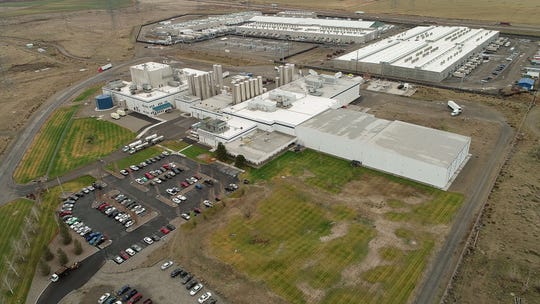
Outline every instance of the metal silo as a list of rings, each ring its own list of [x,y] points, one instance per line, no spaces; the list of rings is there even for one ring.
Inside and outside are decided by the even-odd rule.
[[[96,108],[98,111],[101,110],[107,110],[112,108],[113,107],[113,103],[112,96],[103,94],[96,97]]]

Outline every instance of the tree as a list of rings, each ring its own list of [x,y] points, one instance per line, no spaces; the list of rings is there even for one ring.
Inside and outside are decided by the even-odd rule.
[[[216,152],[216,156],[218,160],[223,161],[227,160],[227,151],[225,146],[220,142],[217,147]]]
[[[43,276],[48,276],[50,274],[51,270],[50,266],[48,264],[45,260],[41,259],[40,258],[39,267],[40,271]]]
[[[80,255],[83,251],[83,249],[80,241],[79,240],[75,240],[74,243],[74,254],[76,255]]]
[[[68,263],[68,259],[66,253],[60,248],[58,248],[57,253],[57,255],[59,259],[59,263],[62,265],[64,265]]]
[[[54,259],[54,254],[53,254],[48,246],[45,246],[44,250],[43,257],[45,260],[46,261],[52,261],[50,260]]]
[[[71,243],[72,241],[72,237],[69,231],[67,226],[63,223],[61,223],[60,226],[60,234],[62,238],[62,243],[65,245],[67,245]]]
[[[242,155],[237,155],[235,159],[235,167],[239,168],[243,168],[245,166],[246,160],[244,156]]]

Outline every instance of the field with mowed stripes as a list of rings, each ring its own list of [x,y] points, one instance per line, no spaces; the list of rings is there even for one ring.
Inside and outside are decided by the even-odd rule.
[[[11,260],[14,250],[13,242],[20,238],[22,228],[24,225],[24,221],[25,217],[29,216],[31,209],[35,202],[25,199],[19,199],[0,207],[0,273],[4,274],[7,266],[6,262]]]
[[[288,152],[260,169],[251,169],[246,175],[253,183],[238,191],[245,194],[230,199],[221,226],[213,230],[210,236],[210,252],[223,262],[254,281],[260,282],[290,303],[407,303],[419,283],[427,264],[448,232],[453,217],[462,204],[464,198],[461,194],[442,191],[372,170],[352,167],[349,162],[310,150],[298,153]],[[257,195],[249,195],[251,188]]]
[[[35,138],[32,144],[25,154],[14,173],[14,178],[17,183],[26,183],[34,179],[45,175],[51,163],[56,148],[62,138],[63,133],[78,107],[62,107],[55,111],[43,126]]]
[[[87,164],[109,154],[122,145],[134,138],[134,133],[113,123],[93,118],[85,118],[73,119],[73,115],[77,111],[78,106],[60,108],[54,112],[39,132],[14,173],[14,178],[17,183],[27,183],[37,178],[46,176],[50,178],[62,175],[74,169]]]
[[[113,123],[93,118],[81,118],[73,121],[69,128],[64,140],[61,145],[57,155],[54,160],[49,176],[58,176],[68,172],[71,170],[89,163],[109,154],[120,147],[123,144],[134,138],[135,134],[128,130]]]

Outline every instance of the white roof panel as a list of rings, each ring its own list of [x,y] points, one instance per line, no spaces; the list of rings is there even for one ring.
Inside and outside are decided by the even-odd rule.
[[[262,22],[282,24],[301,25],[305,26],[308,25],[314,25],[326,27],[341,27],[346,28],[365,29],[369,29],[375,23],[372,21],[354,20],[332,19],[305,18],[286,17],[273,16],[254,16],[249,20],[255,22]]]

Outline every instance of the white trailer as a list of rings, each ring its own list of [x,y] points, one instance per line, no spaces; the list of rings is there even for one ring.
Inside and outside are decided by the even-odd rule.
[[[144,141],[147,142],[151,141],[159,136],[157,134],[153,134],[151,135],[150,135],[146,137],[145,137]]]
[[[126,116],[126,112],[124,110],[120,109],[119,109],[115,112],[119,114],[118,115],[122,116]]]
[[[138,151],[143,149],[149,146],[149,143],[148,142],[144,142],[144,143],[138,145],[133,148],[137,151]]]
[[[120,119],[120,115],[116,113],[114,113],[114,112],[110,114],[111,117],[116,120],[119,119]]]
[[[102,72],[111,68],[112,68],[112,64],[111,63],[107,63],[109,64],[106,64],[102,66],[99,67],[98,72]]]
[[[152,142],[150,143],[155,144],[162,141],[164,138],[164,136],[162,135],[160,136],[155,138],[150,141]]]
[[[462,113],[462,109],[458,104],[451,100],[449,100],[447,104],[450,109],[452,110],[451,114],[452,116],[456,116]]]
[[[141,144],[142,144],[142,140],[138,140],[129,144],[127,145],[131,148],[133,148]]]

